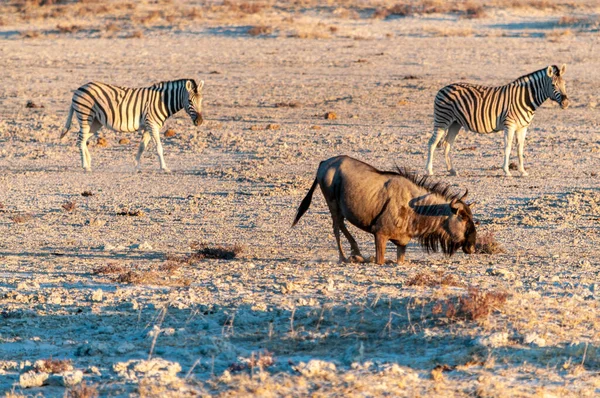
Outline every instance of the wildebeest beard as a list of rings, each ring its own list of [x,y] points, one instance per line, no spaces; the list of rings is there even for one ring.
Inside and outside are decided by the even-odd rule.
[[[440,251],[449,256],[453,255],[461,245],[456,244],[452,241],[451,237],[440,225],[447,219],[442,216],[450,216],[451,211],[447,203],[439,204],[417,204],[426,199],[427,195],[412,199],[408,204],[417,216],[415,228],[420,234],[416,237],[421,246],[427,251],[427,253]]]

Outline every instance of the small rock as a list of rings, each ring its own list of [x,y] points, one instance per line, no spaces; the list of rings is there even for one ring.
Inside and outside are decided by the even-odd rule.
[[[99,147],[107,147],[108,145],[108,141],[103,137],[98,137],[96,145]]]
[[[169,130],[165,131],[164,136],[168,138],[169,137],[173,137],[177,134],[176,133],[173,129],[167,129]]]
[[[552,282],[560,282],[560,277],[556,275],[554,276],[549,280]]]
[[[127,138],[122,138],[117,142],[122,145],[126,145],[130,143],[130,140]]]
[[[312,359],[308,363],[300,362],[297,366],[293,367],[295,371],[299,372],[299,373],[308,378],[322,376],[328,376],[336,371],[336,367],[333,363],[320,360]]]
[[[86,371],[86,373],[93,374],[97,376],[101,376],[102,375],[98,367],[94,366],[90,366]]]
[[[50,374],[43,372],[27,371],[29,372],[24,373],[19,376],[19,384],[21,388],[25,388],[38,387],[42,386],[47,380]]]
[[[135,345],[129,342],[124,342],[117,347],[116,351],[120,354],[124,354],[132,351],[135,349]]]
[[[514,273],[506,269],[502,268],[491,268],[486,271],[490,275],[496,276],[500,276],[505,279],[514,279],[515,277]]]
[[[153,250],[153,249],[152,245],[147,242],[143,242],[140,244],[136,244],[131,246],[130,248],[132,249],[136,249],[142,251],[149,251]]]
[[[47,385],[53,385],[67,387],[72,387],[77,385],[81,383],[83,379],[83,372],[79,370],[72,371],[66,371],[58,374],[50,375],[47,381]]]
[[[496,348],[502,347],[508,345],[509,340],[509,336],[507,332],[497,332],[487,336],[478,338],[477,341],[479,344],[487,347]]]
[[[93,219],[88,219],[85,224],[91,226],[96,227],[100,227],[105,225],[107,221],[96,218],[91,218]]]
[[[92,293],[91,300],[95,302],[101,302],[103,299],[103,292],[101,289],[97,289]]]
[[[332,112],[327,112],[324,114],[324,118],[327,120],[336,120],[337,118],[337,117],[336,113]]]
[[[531,333],[526,334],[523,339],[524,344],[528,344],[540,347],[545,347],[546,345],[546,341],[536,333],[535,332],[531,332]]]

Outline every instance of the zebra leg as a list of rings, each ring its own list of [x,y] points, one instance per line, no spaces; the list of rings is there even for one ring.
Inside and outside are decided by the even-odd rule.
[[[136,169],[140,169],[141,167],[141,159],[142,155],[146,148],[151,138],[150,132],[146,130],[143,131],[142,139],[139,146],[137,155],[136,156]]]
[[[156,145],[156,147],[159,159],[161,171],[162,170],[167,173],[171,171],[168,169],[164,160],[163,149],[160,139],[159,130],[157,129],[153,129],[152,133],[152,137]]]
[[[97,119],[94,119],[90,127],[89,132],[89,137],[87,138],[94,136],[102,126],[101,122]],[[91,171],[91,155],[87,146],[87,140],[86,138],[85,152],[87,165],[83,167],[88,171]]]
[[[430,139],[428,145],[428,157],[427,161],[426,170],[427,174],[433,175],[433,158],[435,150],[438,144],[443,137],[445,133],[445,129],[439,127],[435,127],[433,134]]]
[[[519,164],[518,165],[518,169],[522,176],[526,176],[530,175],[526,171],[524,167],[523,154],[525,140],[527,132],[527,127],[521,129],[516,132],[517,147]]]
[[[453,144],[458,133],[461,127],[459,123],[453,123],[449,128],[445,139],[444,146],[444,154],[448,172],[453,176],[457,176],[458,174],[452,165],[452,160],[450,154]]]
[[[82,164],[82,168],[86,171],[91,171],[91,157],[88,150],[87,145],[88,140],[91,136],[90,131],[90,127],[86,124],[81,124],[79,135],[79,142],[80,152]]]
[[[512,175],[509,169],[509,165],[511,153],[515,130],[513,127],[506,127],[504,131],[504,140],[505,148],[504,161],[503,170],[506,176],[510,177]]]

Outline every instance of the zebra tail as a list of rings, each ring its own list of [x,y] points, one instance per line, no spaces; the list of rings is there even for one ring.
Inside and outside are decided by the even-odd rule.
[[[72,119],[74,111],[74,108],[72,104],[71,105],[66,123],[64,128],[61,134],[60,139],[62,140],[63,138],[68,132],[71,126]]]
[[[313,184],[298,208],[296,216],[293,222],[292,226],[293,228],[308,209],[311,203],[313,194],[318,184],[318,181],[316,177],[313,183]]]

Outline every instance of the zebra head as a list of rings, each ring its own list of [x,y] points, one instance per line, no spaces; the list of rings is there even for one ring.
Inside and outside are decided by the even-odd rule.
[[[549,97],[560,105],[562,109],[566,109],[569,105],[569,101],[566,90],[566,83],[563,78],[566,68],[566,64],[563,64],[559,69],[556,65],[548,66],[547,71],[547,75],[550,79],[551,84],[548,88],[551,93],[549,93]]]
[[[205,81],[201,81],[199,85],[193,80],[187,80],[186,82],[187,100],[184,106],[186,111],[193,121],[195,126],[201,125],[203,121],[202,112],[202,89]]]

